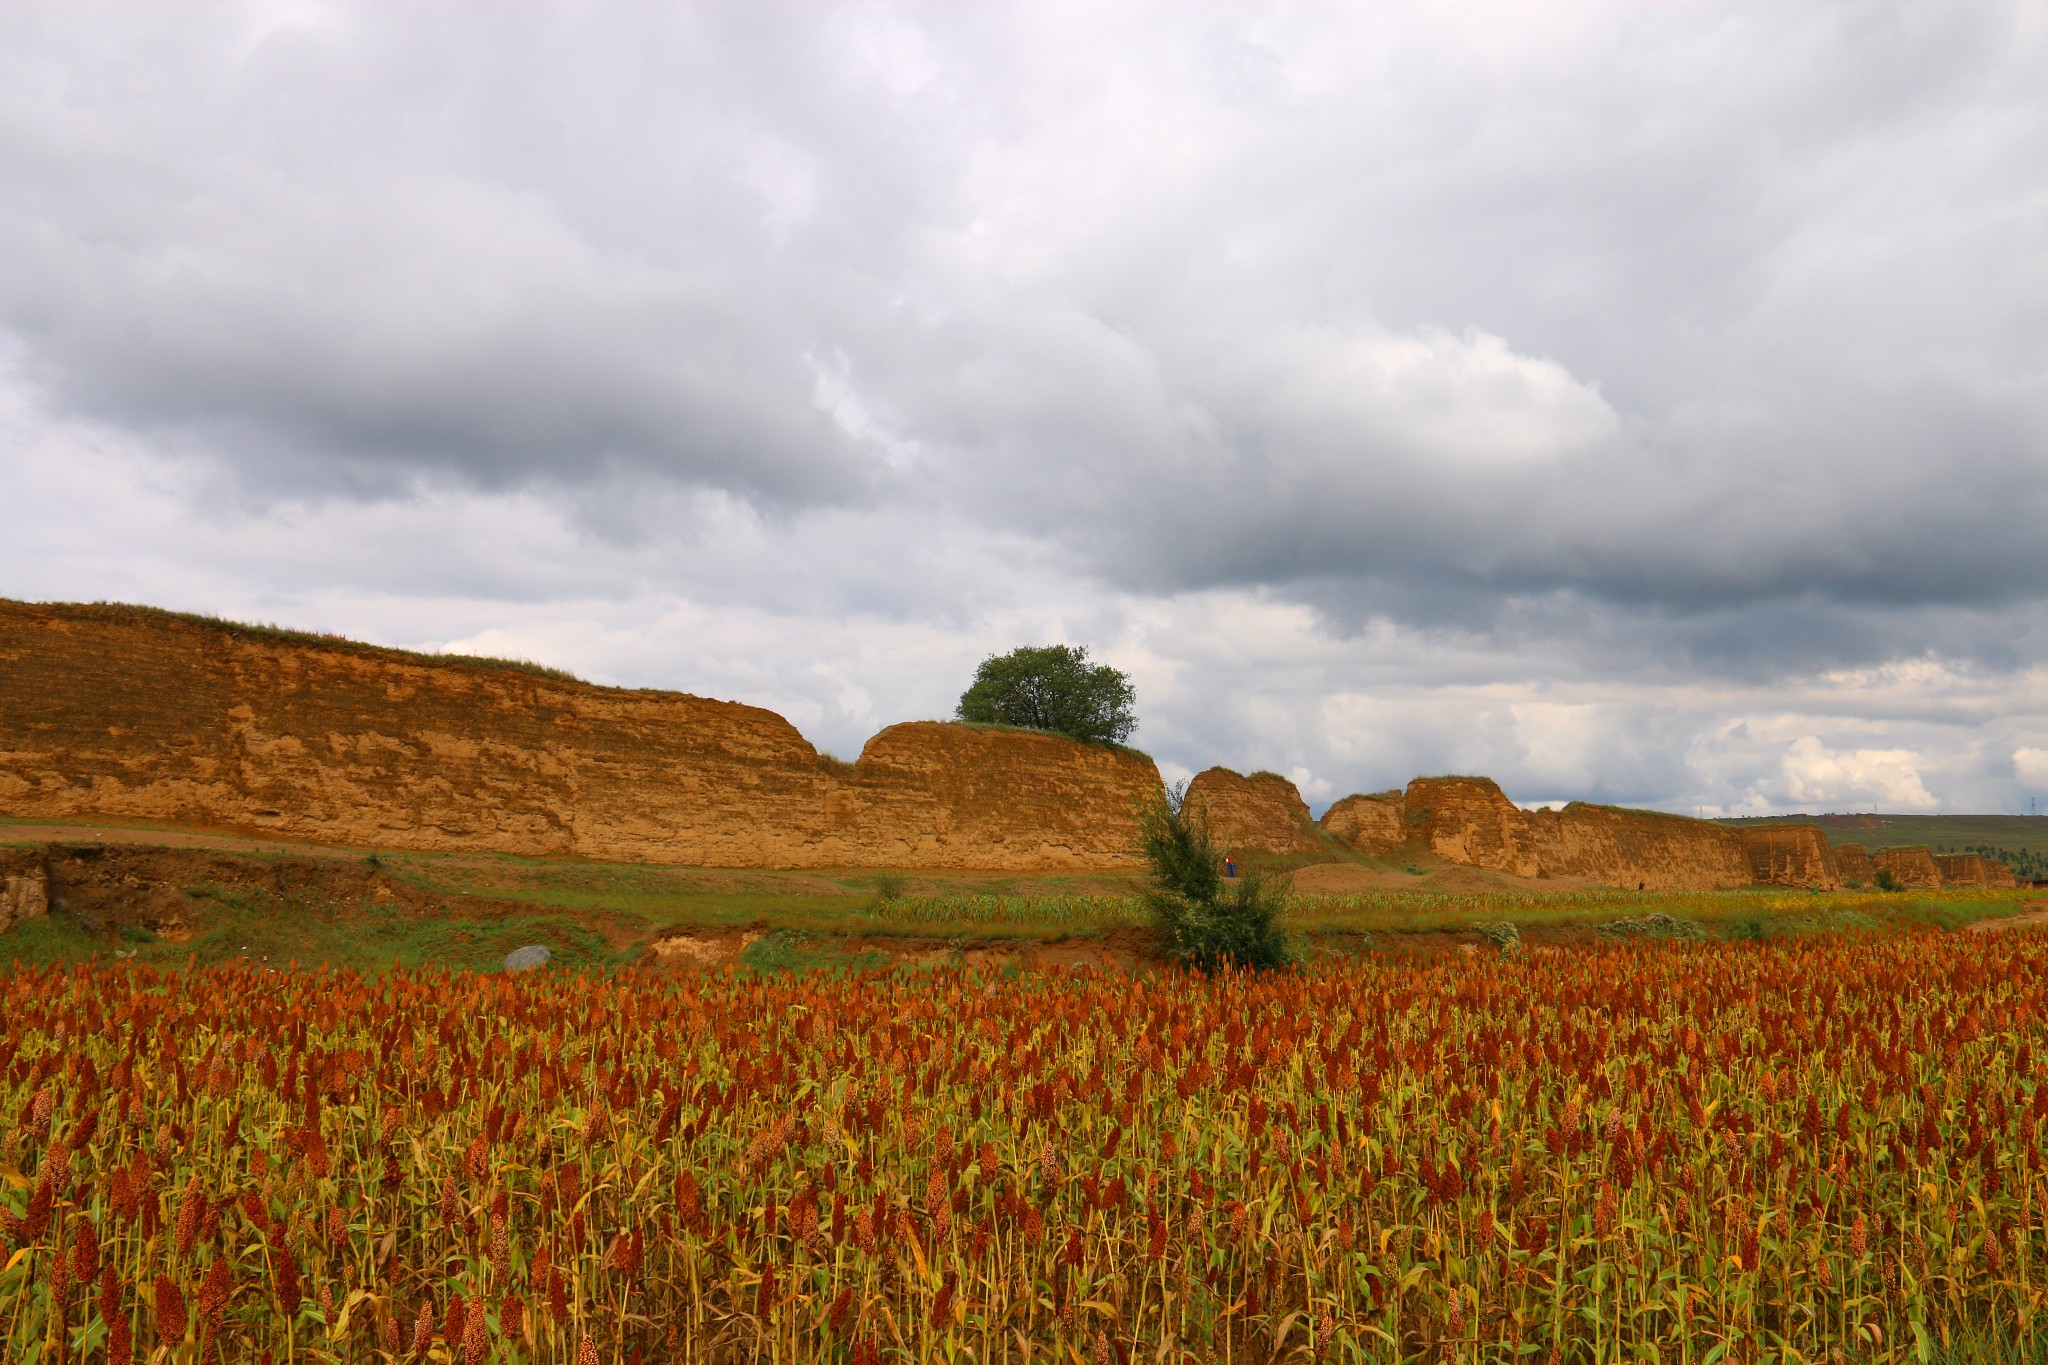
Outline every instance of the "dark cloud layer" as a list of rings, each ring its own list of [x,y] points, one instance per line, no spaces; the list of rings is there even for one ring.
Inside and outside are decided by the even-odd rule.
[[[1675,804],[1701,771],[1751,803],[1796,799],[1845,765],[1912,793],[1883,736],[1858,740],[1862,761],[1804,749],[1780,785],[1727,775],[1783,741],[1701,739],[1758,701],[1670,700],[1681,685],[1763,689],[1932,658],[1960,674],[2024,678],[2044,663],[2048,485],[2048,8],[2033,0],[1900,3],[1476,6],[416,6],[12,7],[0,13],[0,327],[22,488],[45,489],[26,452],[86,439],[173,471],[191,518],[384,527],[392,548],[303,570],[330,589],[524,604],[669,595],[798,620],[875,618],[911,631],[1096,630],[1162,670],[1155,728],[1189,762],[1291,743],[1305,762],[1341,747],[1364,651],[1391,629],[1412,655],[1380,688],[1631,686],[1639,748],[1582,741],[1583,762],[1529,758],[1528,781]],[[1234,684],[1256,715],[1179,687],[1202,654],[1172,602],[1262,602],[1266,649]],[[1876,724],[1943,707],[1924,679],[1843,706]],[[428,507],[481,521],[444,537],[399,536]],[[1991,743],[1974,772],[2038,750],[2030,729]],[[1451,757],[1472,711],[1414,752]],[[2025,712],[2031,684],[2013,683],[1985,713]],[[487,546],[533,536],[525,561]]]

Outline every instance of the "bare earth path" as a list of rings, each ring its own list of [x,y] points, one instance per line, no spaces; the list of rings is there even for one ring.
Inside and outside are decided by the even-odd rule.
[[[251,853],[284,853],[315,857],[363,858],[365,850],[261,838],[201,830],[91,823],[53,823],[0,819],[0,844],[99,843]]]
[[[2048,927],[2048,911],[2037,911],[2007,918],[1976,921],[1966,926],[1967,932],[1980,933],[1992,933]]]

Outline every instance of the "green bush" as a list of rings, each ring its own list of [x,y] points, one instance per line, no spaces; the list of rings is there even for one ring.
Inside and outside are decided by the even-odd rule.
[[[1184,784],[1177,784],[1140,809],[1141,849],[1152,869],[1145,899],[1155,923],[1168,938],[1175,959],[1206,974],[1234,968],[1260,969],[1284,967],[1294,959],[1291,947],[1276,922],[1287,893],[1286,881],[1249,868],[1238,878],[1225,879],[1204,812],[1187,804]]]
[[[1501,956],[1517,956],[1521,954],[1523,947],[1518,927],[1512,921],[1490,921],[1474,924],[1474,929],[1491,943]]]

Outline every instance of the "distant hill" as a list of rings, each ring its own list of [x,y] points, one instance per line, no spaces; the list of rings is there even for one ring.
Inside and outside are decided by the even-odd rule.
[[[2048,879],[2048,816],[1986,815],[1831,814],[1728,818],[1714,822],[1734,826],[1757,826],[1787,824],[1818,824],[1834,844],[1857,844],[1871,849],[1904,845],[1926,845],[1937,853],[1976,853],[2006,862],[2021,880]]]

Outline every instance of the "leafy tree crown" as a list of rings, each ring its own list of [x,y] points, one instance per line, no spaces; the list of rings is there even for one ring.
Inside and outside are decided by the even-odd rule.
[[[1003,724],[1053,731],[1086,741],[1122,744],[1134,728],[1134,689],[1126,674],[1110,666],[1089,663],[1086,648],[1056,645],[1020,648],[984,659],[956,709],[962,721]]]

